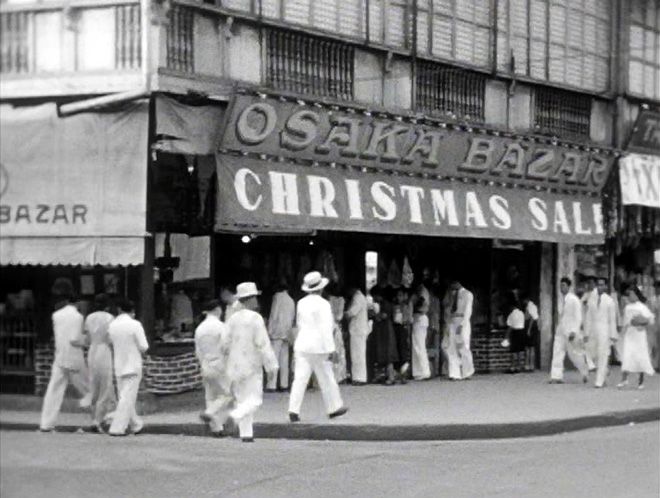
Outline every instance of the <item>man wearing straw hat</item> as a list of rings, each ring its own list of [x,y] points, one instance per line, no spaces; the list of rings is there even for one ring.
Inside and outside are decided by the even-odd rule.
[[[298,334],[294,345],[295,361],[294,381],[291,390],[289,405],[289,418],[291,422],[298,422],[305,391],[312,373],[316,376],[329,417],[334,418],[345,414],[348,410],[343,404],[338,385],[334,376],[332,365],[330,358],[336,351],[333,337],[334,319],[330,303],[321,296],[322,289],[329,283],[328,279],[323,277],[318,271],[313,271],[304,276],[302,290],[308,294],[297,303],[297,322]]]
[[[221,353],[220,345],[223,337],[227,332],[227,326],[221,321],[222,309],[220,300],[211,300],[204,304],[203,311],[206,317],[198,326],[195,331],[195,347],[196,355],[200,364],[205,396],[206,409],[201,413],[200,418],[207,423],[213,435],[221,438],[224,434],[224,423],[228,416],[228,407],[233,399],[229,392],[229,387],[225,371],[225,363]]]
[[[221,351],[226,357],[226,375],[236,403],[235,407],[229,414],[239,427],[239,434],[243,442],[253,442],[253,424],[254,414],[263,401],[263,392],[262,369],[269,375],[274,375],[278,369],[277,361],[271,345],[264,320],[258,312],[259,306],[257,296],[261,294],[254,282],[243,282],[236,287],[236,296],[242,308],[234,312],[227,322],[227,332],[221,340]]]

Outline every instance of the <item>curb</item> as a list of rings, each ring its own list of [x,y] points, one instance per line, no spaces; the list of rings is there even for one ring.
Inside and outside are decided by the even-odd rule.
[[[660,407],[617,412],[612,412],[598,415],[545,421],[495,424],[459,424],[395,425],[387,426],[372,424],[359,425],[321,424],[256,423],[254,428],[256,437],[263,439],[320,440],[345,441],[434,441],[479,440],[546,436],[589,429],[648,422],[660,420]],[[205,424],[153,424],[145,425],[142,434],[164,435],[210,436]],[[38,424],[0,421],[0,430],[17,431],[38,431]],[[79,430],[79,426],[58,426],[57,431],[71,433]]]

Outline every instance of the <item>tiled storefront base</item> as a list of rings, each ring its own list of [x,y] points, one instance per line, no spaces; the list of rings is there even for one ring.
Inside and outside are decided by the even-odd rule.
[[[476,372],[482,373],[491,373],[504,372],[510,367],[511,355],[508,349],[501,346],[501,343],[504,338],[504,334],[497,333],[489,336],[482,336],[472,337],[471,344]]]
[[[145,356],[143,373],[144,373],[141,391],[156,394],[175,394],[195,389],[201,387],[201,376],[199,366],[193,350],[192,351],[170,356]],[[35,354],[35,394],[40,395],[44,394],[48,384],[54,354],[53,345],[38,345]]]

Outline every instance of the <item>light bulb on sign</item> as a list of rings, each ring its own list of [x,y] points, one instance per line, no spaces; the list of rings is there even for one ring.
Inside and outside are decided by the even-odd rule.
[[[245,244],[247,244],[251,242],[251,237],[249,235],[245,235],[241,237],[241,242]]]

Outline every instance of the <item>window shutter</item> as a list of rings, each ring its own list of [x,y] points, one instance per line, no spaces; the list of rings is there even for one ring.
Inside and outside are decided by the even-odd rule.
[[[252,2],[251,0],[223,0],[221,4],[226,8],[233,9],[245,12],[251,12]]]
[[[369,0],[369,36],[371,41],[379,43],[384,43],[383,34],[384,27],[383,4],[384,0]]]
[[[290,22],[298,24],[309,25],[310,21],[310,4],[312,0],[282,0],[285,2],[284,15],[284,20]]]
[[[386,37],[385,44],[393,47],[402,48],[406,46],[406,7],[405,2],[401,3],[397,3],[390,1],[386,13]]]
[[[287,0],[260,0],[261,2],[262,15],[266,17],[271,18],[279,19],[281,11],[281,2]]]
[[[452,36],[453,28],[451,20],[442,16],[434,15],[432,30],[433,34],[432,54],[436,56],[449,59],[453,57],[452,44]]]
[[[366,0],[337,0],[339,5],[339,25],[338,29],[339,33],[354,37],[363,38],[365,33],[364,22],[366,16],[362,15],[366,8]]]
[[[312,1],[312,25],[317,28],[329,31],[336,31],[337,25],[337,0],[326,0],[322,1]]]

